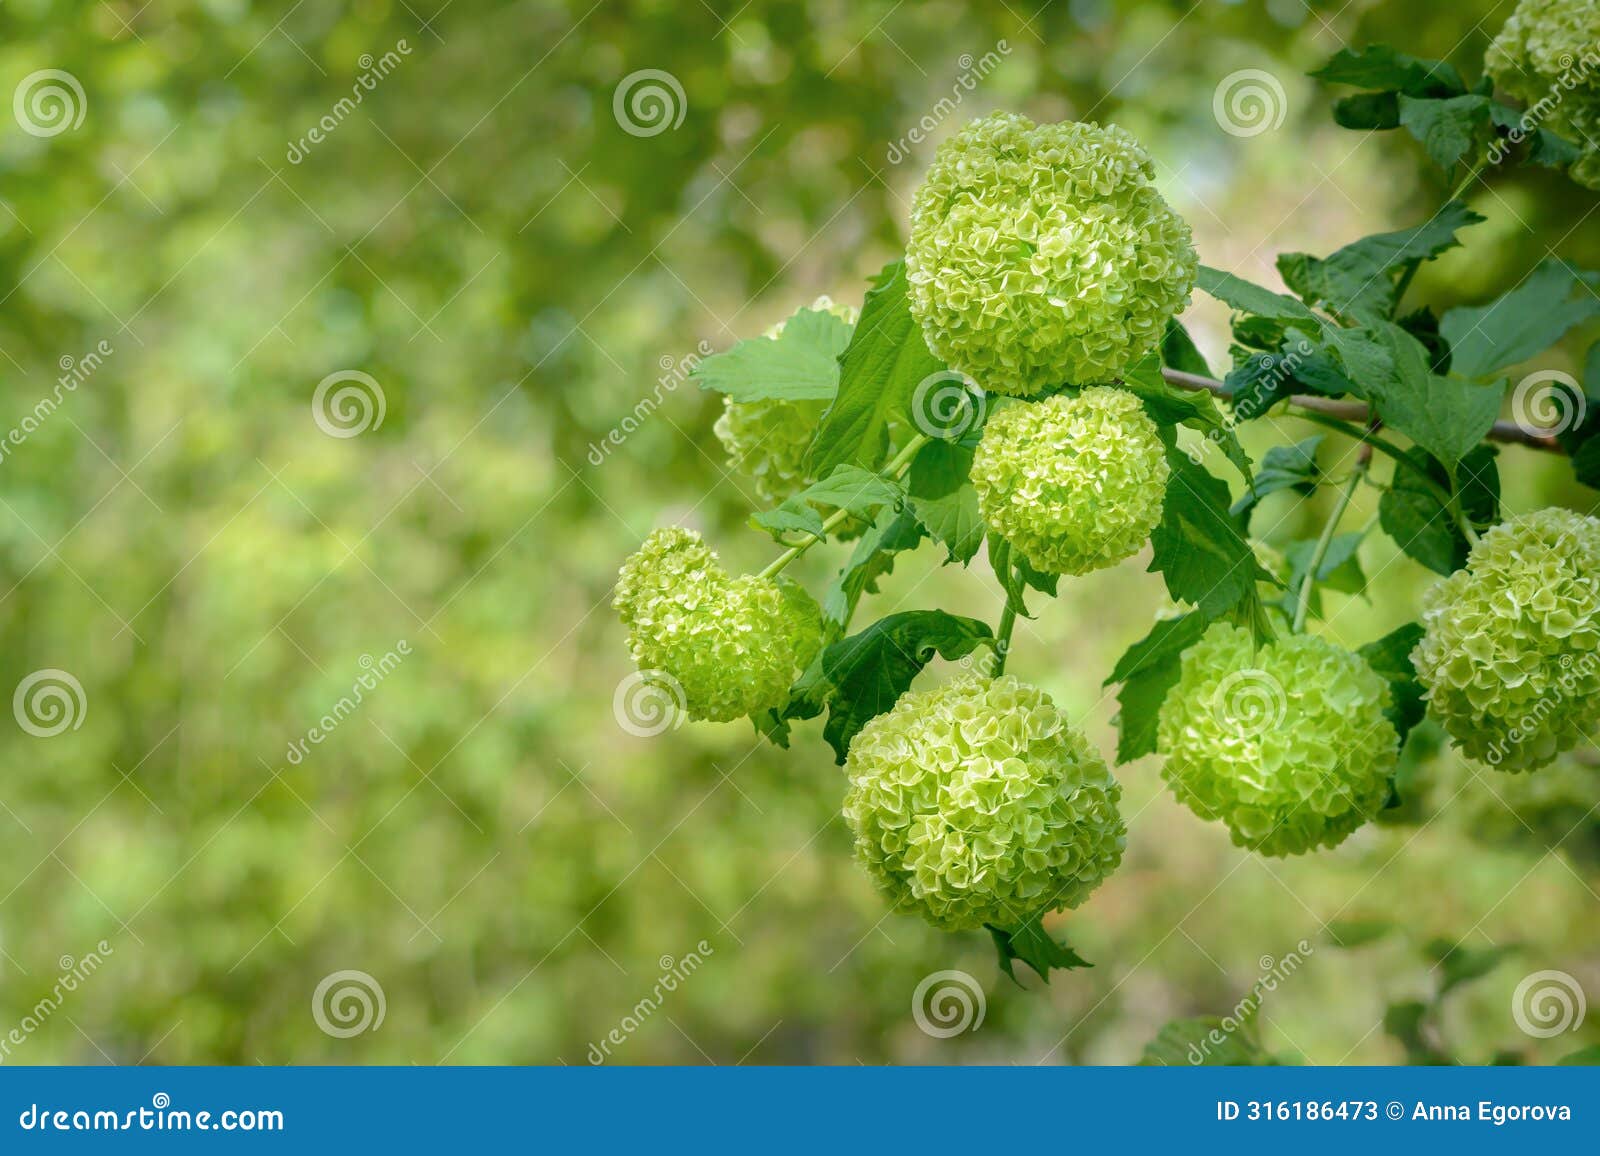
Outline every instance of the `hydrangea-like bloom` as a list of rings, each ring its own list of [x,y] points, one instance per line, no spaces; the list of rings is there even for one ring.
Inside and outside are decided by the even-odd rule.
[[[814,657],[822,640],[818,607],[796,587],[755,576],[728,576],[698,533],[681,527],[655,530],[621,568],[613,605],[629,632],[629,646],[637,666],[678,700],[691,718],[724,721],[783,705],[793,679]]]
[[[1593,142],[1600,138],[1600,6],[1593,0],[1522,0],[1487,51],[1486,68],[1501,88],[1530,105],[1523,122],[1529,127],[1546,127],[1573,142],[1583,153],[1569,171],[1574,180],[1590,188],[1600,189],[1600,150]]]
[[[1358,655],[1316,637],[1295,634],[1258,648],[1250,632],[1225,622],[1214,624],[1182,657],[1180,678],[1163,703],[1158,717],[1158,749],[1167,758],[1162,772],[1177,798],[1202,818],[1224,821],[1235,844],[1268,855],[1296,854],[1339,843],[1385,806],[1400,744],[1396,730],[1383,713],[1390,697],[1389,684]]]
[[[1595,729],[1600,704],[1600,519],[1550,507],[1492,528],[1472,549],[1466,567],[1433,588],[1426,596],[1422,621],[1426,633],[1411,656],[1433,712],[1458,745],[1472,759],[1514,773],[1541,768]]]
[[[1125,390],[1100,386],[1087,389],[1074,399],[1060,394],[1039,403],[1008,406],[996,413],[986,425],[970,471],[986,524],[1018,549],[1035,569],[1045,572],[1078,575],[1112,565],[1138,552],[1161,517],[1170,470],[1156,426],[1135,396]]]
[[[910,306],[932,351],[988,391],[1017,396],[1036,394],[1048,386],[1105,382],[1157,345],[1168,320],[1185,307],[1199,267],[1189,228],[1153,187],[1154,164],[1137,140],[1122,128],[1079,122],[1039,125],[1017,114],[998,113],[975,121],[940,147],[914,200],[906,262]]]
[[[830,402],[822,399],[789,401],[774,399],[738,403],[729,397],[713,429],[728,455],[729,468],[749,479],[762,501],[774,507],[815,481],[803,469],[804,455]],[[855,308],[835,304],[828,296],[821,296],[808,307],[814,311],[828,311],[853,327],[858,316]],[[781,321],[763,335],[770,338],[781,336],[786,323]]]
[[[1085,736],[1062,718],[1047,695],[1010,677],[968,676],[933,690],[906,692],[891,710],[869,721],[852,741],[845,766],[850,783],[843,812],[855,833],[857,855],[896,909],[919,914],[936,927],[955,931],[991,924],[1009,930],[1036,913],[1078,905],[1118,866],[1125,841],[1125,828],[1117,808],[1121,789]]]

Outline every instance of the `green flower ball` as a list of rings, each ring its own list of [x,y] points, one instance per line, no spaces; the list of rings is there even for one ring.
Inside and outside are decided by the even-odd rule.
[[[1522,0],[1487,51],[1485,66],[1500,88],[1529,105],[1523,119],[1529,129],[1542,126],[1566,138],[1581,149],[1581,156],[1570,167],[1571,178],[1590,188],[1600,189],[1600,149],[1594,142],[1600,138],[1600,6],[1593,0]]]
[[[975,121],[940,147],[913,202],[906,266],[910,305],[932,352],[991,392],[1023,397],[1060,384],[1086,384],[1107,381],[1159,344],[1167,322],[1187,305],[1199,266],[1189,228],[1153,187],[1154,164],[1133,136],[1121,128],[1078,121],[1038,126],[1021,115],[999,113]]]
[[[1125,828],[1117,809],[1121,789],[1084,735],[1064,720],[1046,694],[1014,679],[970,676],[933,690],[906,692],[891,710],[869,721],[852,741],[846,763],[849,784],[844,813],[855,834],[857,855],[896,910],[917,913],[934,926],[955,931],[991,924],[1009,930],[1034,914],[1078,905],[1118,866],[1125,842]]]
[[[742,403],[726,397],[724,411],[713,428],[727,455],[729,469],[749,480],[760,500],[774,507],[815,481],[803,468],[803,458],[830,402],[822,399],[791,401],[773,399]],[[824,295],[808,306],[811,310],[829,312],[853,326],[858,315],[853,308],[836,304]],[[768,330],[765,337],[776,338],[783,332],[786,322],[781,322]]]
[[[1466,567],[1433,588],[1426,597],[1422,622],[1426,633],[1411,656],[1434,715],[1469,758],[1516,773],[1541,768],[1595,729],[1600,699],[1600,519],[1553,507],[1518,518],[1491,529],[1472,549]]]
[[[681,528],[656,529],[621,568],[613,605],[628,630],[632,658],[653,684],[663,688],[691,718],[724,721],[784,705],[793,680],[815,655],[822,640],[819,608],[796,586],[758,577],[727,575],[697,532]]]
[[[1203,819],[1219,819],[1229,828],[1234,844],[1268,855],[1289,855],[1337,845],[1385,806],[1399,747],[1398,733],[1384,714],[1390,695],[1388,683],[1358,655],[1309,635],[1292,635],[1258,648],[1250,632],[1227,623],[1216,623],[1182,657],[1180,679],[1164,700],[1158,716],[1158,750],[1167,758],[1162,773],[1177,798]]]
[[[1134,395],[1113,387],[1091,387],[1075,398],[1058,395],[1039,403],[1008,406],[995,414],[986,425],[970,472],[987,525],[1020,551],[1034,569],[1049,573],[1080,575],[1115,564],[1139,551],[1160,519],[1170,470],[1157,428]]]

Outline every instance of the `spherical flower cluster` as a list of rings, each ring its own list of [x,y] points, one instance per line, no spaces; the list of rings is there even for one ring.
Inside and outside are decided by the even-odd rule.
[[[1138,551],[1160,519],[1170,470],[1157,429],[1134,394],[1111,387],[1091,387],[1074,399],[1060,394],[1038,403],[1008,406],[995,414],[987,423],[970,472],[987,526],[1011,543],[1035,569],[1045,572],[1078,575],[1115,564]]]
[[[1250,632],[1227,623],[1216,623],[1182,657],[1180,678],[1163,703],[1158,717],[1158,749],[1167,758],[1162,772],[1177,798],[1202,818],[1223,820],[1235,844],[1268,855],[1296,854],[1338,844],[1385,806],[1389,795],[1388,777],[1397,763],[1399,735],[1384,713],[1390,694],[1388,684],[1358,655],[1309,635],[1293,635],[1258,648]]]
[[[1569,169],[1573,179],[1590,188],[1600,189],[1600,148],[1593,143],[1600,138],[1600,6],[1593,0],[1522,0],[1486,53],[1486,68],[1501,88],[1531,106],[1523,120],[1530,130],[1536,125],[1553,131],[1580,147],[1581,157]]]
[[[1595,729],[1600,701],[1600,519],[1552,507],[1494,527],[1473,548],[1466,565],[1427,594],[1422,621],[1426,633],[1411,656],[1433,713],[1468,757],[1514,773],[1541,768]]]
[[[730,469],[749,479],[760,499],[768,505],[777,505],[815,481],[803,469],[803,458],[830,402],[822,399],[789,401],[774,399],[738,403],[729,397],[713,429],[727,454]],[[858,311],[835,303],[825,295],[809,305],[810,310],[830,312],[853,327]],[[783,333],[786,322],[781,322],[769,329],[764,336],[775,339]]]
[[[1084,735],[1062,718],[1046,694],[1012,678],[968,676],[934,690],[907,692],[890,711],[869,721],[852,741],[846,764],[849,784],[844,813],[855,834],[857,854],[896,909],[919,914],[934,926],[952,931],[990,925],[1010,929],[1039,912],[1078,905],[1118,866],[1126,833],[1117,808],[1121,789]]]
[[[792,585],[752,576],[730,577],[698,534],[680,527],[656,530],[622,566],[613,604],[628,631],[631,654],[640,669],[663,684],[691,718],[723,721],[783,705],[793,679],[814,657],[821,643],[821,618],[815,603]]]
[[[1084,122],[1037,125],[1021,115],[998,113],[974,122],[941,146],[914,200],[906,262],[910,305],[932,352],[991,392],[1025,397],[1054,385],[1105,382],[1157,345],[1169,319],[1186,306],[1199,266],[1189,228],[1152,186],[1153,162],[1133,136],[1121,128]]]

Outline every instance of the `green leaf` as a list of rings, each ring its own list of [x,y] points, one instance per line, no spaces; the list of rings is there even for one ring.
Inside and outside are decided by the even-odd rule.
[[[1197,285],[1206,292],[1236,310],[1258,317],[1286,323],[1296,323],[1313,328],[1321,328],[1321,322],[1305,304],[1291,297],[1270,291],[1229,273],[1201,265],[1197,277]]]
[[[1400,125],[1422,144],[1432,160],[1443,169],[1450,171],[1472,147],[1480,131],[1489,121],[1489,99],[1481,95],[1471,94],[1444,99],[1415,98],[1402,93],[1398,100]]]
[[[1161,520],[1152,534],[1153,558],[1149,570],[1161,572],[1173,599],[1194,604],[1206,617],[1215,619],[1254,594],[1256,581],[1270,577],[1260,568],[1241,522],[1231,514],[1228,486],[1177,449],[1168,449],[1171,471]]]
[[[1370,332],[1390,353],[1391,372],[1368,380],[1368,395],[1386,425],[1399,431],[1451,468],[1489,434],[1503,404],[1506,380],[1490,385],[1434,374],[1428,349],[1408,332],[1391,323],[1380,323]]]
[[[1392,702],[1386,713],[1403,743],[1411,730],[1425,716],[1426,706],[1422,696],[1424,689],[1417,678],[1411,655],[1423,634],[1422,626],[1414,622],[1403,625],[1382,638],[1359,648],[1358,653],[1376,672],[1391,684]]]
[[[1207,377],[1213,376],[1210,369],[1188,331],[1175,317],[1168,320],[1161,346],[1161,362],[1172,369]]]
[[[1316,434],[1297,443],[1274,446],[1268,449],[1252,480],[1250,490],[1234,504],[1230,513],[1248,525],[1248,518],[1258,504],[1269,495],[1286,490],[1293,490],[1303,495],[1309,495],[1323,482],[1323,474],[1316,462],[1316,455],[1326,435]]]
[[[1144,1047],[1139,1066],[1191,1067],[1196,1066],[1276,1066],[1280,1063],[1260,1045],[1247,1025],[1223,1017],[1208,1016],[1174,1020],[1164,1025],[1155,1038]]]
[[[1455,67],[1447,62],[1415,57],[1400,53],[1387,45],[1377,44],[1359,50],[1343,49],[1322,68],[1310,73],[1312,77],[1329,82],[1369,89],[1395,90],[1416,97],[1442,97],[1466,92],[1464,82]]]
[[[777,338],[762,337],[740,341],[728,350],[701,360],[691,374],[701,388],[723,393],[739,403],[763,400],[826,400],[834,398],[839,382],[839,358],[851,339],[851,325],[830,312],[802,309],[789,318]]]
[[[1009,931],[987,924],[999,956],[999,965],[1013,981],[1019,982],[1013,968],[1015,960],[1027,964],[1048,984],[1051,969],[1068,970],[1093,966],[1069,947],[1056,941],[1044,928],[1041,913],[1026,920],[1017,929]]]
[[[1464,565],[1470,546],[1438,494],[1438,489],[1450,490],[1449,474],[1443,465],[1430,458],[1415,456],[1411,466],[1397,464],[1389,487],[1379,503],[1380,524],[1407,555],[1437,573],[1447,576]],[[1491,524],[1498,520],[1499,481],[1493,446],[1478,446],[1462,460],[1456,472],[1462,488],[1462,506],[1474,523]],[[1417,472],[1421,468],[1435,484],[1430,487]]]
[[[1557,1061],[1557,1066],[1600,1065],[1600,1045],[1595,1045],[1566,1055]]]
[[[913,461],[908,478],[911,508],[930,536],[947,548],[947,562],[969,563],[983,543],[985,532],[976,490],[968,480],[974,453],[972,446],[964,442],[935,440],[923,447]]]
[[[1388,130],[1399,127],[1398,91],[1390,91],[1362,93],[1342,98],[1334,103],[1333,114],[1335,123],[1342,127],[1361,131]]]
[[[1582,150],[1578,145],[1547,129],[1537,126],[1537,117],[1499,102],[1492,102],[1491,117],[1496,126],[1504,131],[1508,140],[1514,145],[1526,142],[1528,146],[1527,159],[1532,163],[1551,168],[1564,169],[1582,156]]]
[[[1457,986],[1488,974],[1506,957],[1517,950],[1517,945],[1500,945],[1483,948],[1472,948],[1447,939],[1440,938],[1429,941],[1424,947],[1424,954],[1435,961],[1435,966],[1443,969],[1438,995],[1442,997]]]
[[[1309,305],[1324,305],[1337,314],[1356,317],[1386,316],[1394,310],[1398,278],[1403,270],[1418,262],[1434,258],[1459,244],[1456,231],[1486,220],[1459,201],[1450,202],[1425,224],[1408,229],[1373,235],[1344,246],[1323,260],[1303,253],[1285,253],[1278,258],[1278,268],[1287,285]]]
[[[907,493],[901,484],[876,472],[846,462],[836,467],[831,474],[795,495],[795,499],[824,507],[847,510],[861,517],[870,519],[885,505],[896,505],[905,499]]]
[[[1366,579],[1359,562],[1358,550],[1366,534],[1361,531],[1353,531],[1333,537],[1317,573],[1317,584],[1311,592],[1311,610],[1321,616],[1321,590],[1327,588],[1349,594],[1360,594],[1365,590]],[[1283,602],[1287,614],[1292,618],[1303,586],[1308,576],[1317,541],[1311,538],[1292,542],[1284,552],[1292,570]]]
[[[960,659],[993,639],[989,626],[979,621],[936,610],[901,612],[887,616],[857,634],[828,646],[822,654],[821,672],[828,685],[827,701],[829,713],[823,736],[833,748],[838,762],[843,765],[851,738],[871,719],[891,708],[936,653],[949,660]]]
[[[1377,919],[1353,920],[1336,920],[1326,925],[1325,936],[1332,945],[1346,949],[1358,948],[1383,938],[1395,930],[1395,924],[1390,921]]]
[[[904,261],[895,261],[882,270],[867,293],[858,324],[841,359],[838,392],[822,421],[807,454],[807,472],[812,476],[827,476],[838,464],[850,462],[872,469],[884,455],[890,423],[909,424],[912,398],[917,384],[946,367],[928,351],[922,332],[909,311]]]
[[[1211,622],[1202,613],[1192,612],[1178,617],[1159,621],[1144,638],[1129,646],[1104,684],[1121,683],[1117,724],[1120,731],[1116,762],[1123,764],[1156,750],[1158,712],[1168,693],[1180,678],[1182,653],[1200,639]]]
[[[826,592],[822,604],[824,616],[838,628],[848,621],[863,593],[875,592],[877,579],[893,570],[895,554],[916,548],[924,536],[923,526],[911,511],[885,509],[857,543],[839,576]]]
[[[1554,395],[1545,400],[1554,415],[1562,419],[1557,425],[1564,426],[1556,436],[1560,445],[1570,456],[1575,476],[1583,484],[1600,488],[1600,342],[1596,342],[1588,352],[1583,386],[1575,388],[1565,382],[1553,381],[1549,385]]]
[[[1600,314],[1600,299],[1589,287],[1600,284],[1600,275],[1572,270],[1558,259],[1549,259],[1540,264],[1524,282],[1484,307],[1455,307],[1441,318],[1441,333],[1452,349],[1453,371],[1469,377],[1479,377],[1528,360],[1546,351],[1574,327]]]
[[[792,533],[802,533],[821,538],[824,533],[822,516],[816,509],[792,497],[777,508],[752,515],[750,523],[753,527],[769,531],[776,539]]]

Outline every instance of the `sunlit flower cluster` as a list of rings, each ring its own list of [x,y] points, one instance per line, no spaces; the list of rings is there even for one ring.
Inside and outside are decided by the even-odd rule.
[[[692,718],[723,721],[783,705],[793,680],[815,655],[821,642],[820,614],[814,602],[794,585],[753,576],[730,577],[698,534],[683,528],[657,529],[622,566],[613,603],[629,633],[630,651],[640,670],[661,681]]]
[[[869,721],[852,742],[846,766],[850,782],[844,813],[855,833],[857,854],[896,909],[917,913],[939,928],[1014,927],[1036,913],[1078,905],[1120,863],[1126,832],[1117,808],[1121,789],[1085,736],[1063,718],[1046,694],[1013,678],[968,676],[933,690],[906,692],[891,710]]]
[[[914,199],[906,263],[910,304],[932,352],[991,392],[1024,397],[1061,384],[1084,385],[1108,381],[1158,344],[1168,320],[1185,307],[1198,270],[1189,228],[1154,188],[1152,160],[1132,135],[1118,127],[1079,122],[1039,125],[1017,114],[998,113],[974,122],[940,147]]]

